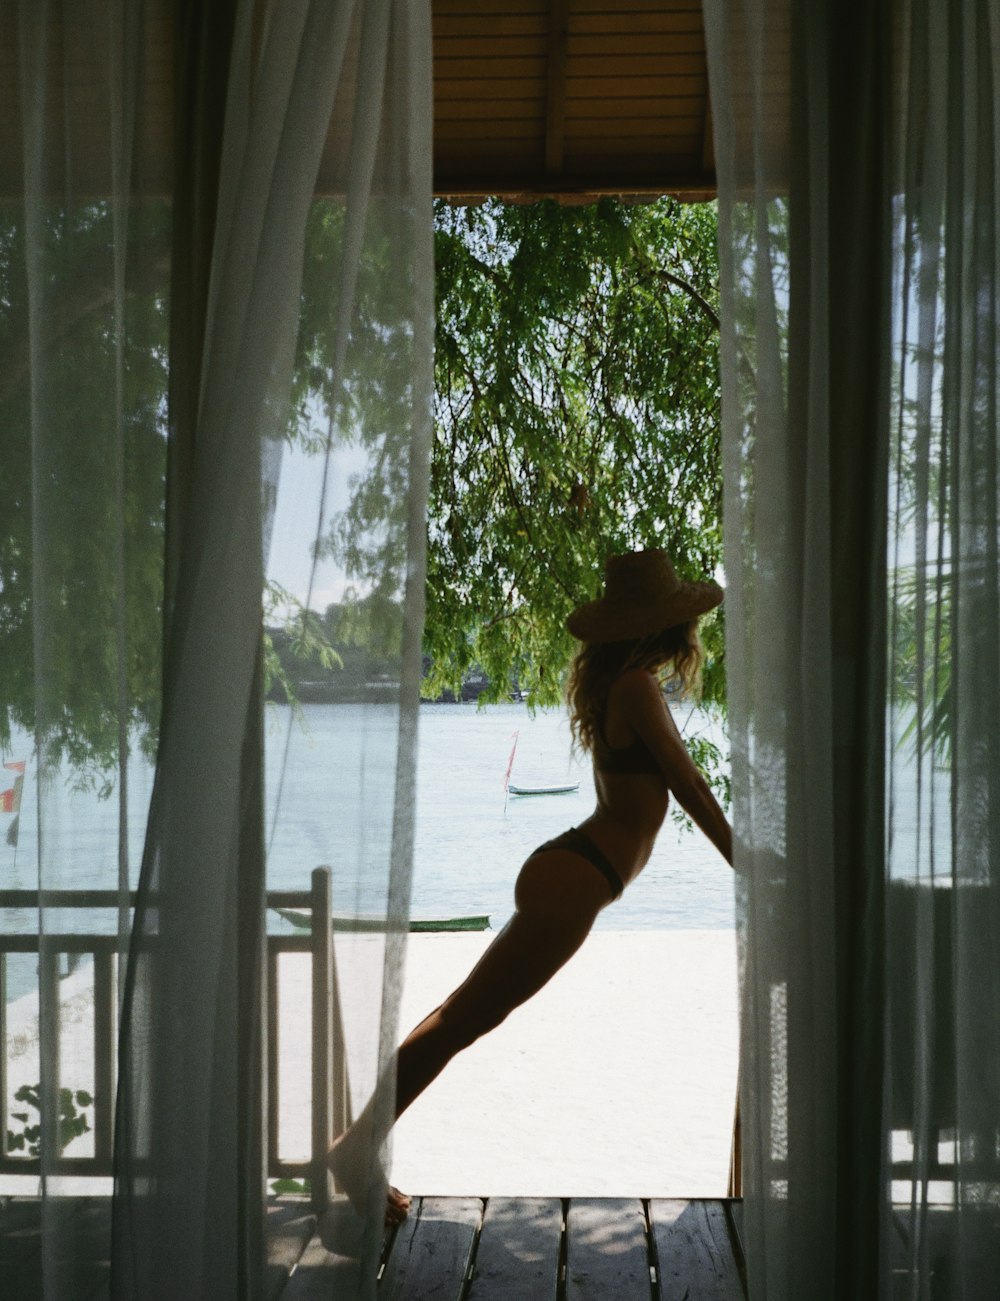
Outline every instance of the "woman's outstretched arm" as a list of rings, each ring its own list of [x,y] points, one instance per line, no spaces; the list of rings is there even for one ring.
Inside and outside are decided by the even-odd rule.
[[[669,789],[684,810],[731,866],[733,859],[731,826],[702,773],[689,754],[655,678],[646,670],[632,670],[622,675],[616,684],[616,702],[627,722],[641,738],[657,760]]]

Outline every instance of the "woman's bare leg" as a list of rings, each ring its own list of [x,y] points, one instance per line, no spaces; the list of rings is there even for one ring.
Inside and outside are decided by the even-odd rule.
[[[552,850],[527,859],[515,886],[516,911],[463,983],[407,1036],[397,1053],[396,1119],[400,1116],[457,1053],[503,1022],[509,1013],[539,991],[582,945],[600,909],[613,898],[608,883],[590,863],[569,851]],[[350,1169],[373,1142],[371,1104],[330,1150],[330,1163],[340,1184],[350,1193]],[[386,1217],[390,1221],[404,1217],[410,1200],[391,1189]]]
[[[456,1054],[502,1023],[511,1012],[538,992],[583,944],[601,907],[610,900],[610,888],[597,871],[578,856],[562,851],[552,851],[528,860],[518,880],[516,895],[517,909],[464,982],[405,1038],[397,1056],[397,1119]]]

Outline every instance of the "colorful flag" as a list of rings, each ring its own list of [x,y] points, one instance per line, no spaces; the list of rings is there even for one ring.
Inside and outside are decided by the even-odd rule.
[[[10,761],[2,763],[4,768],[23,775],[25,771],[26,761]]]
[[[519,733],[518,729],[512,734],[513,744],[504,779],[504,789],[507,790],[509,786],[509,779],[512,771],[514,759],[518,741]]]
[[[19,814],[13,818],[6,835],[6,843],[10,846],[16,849],[18,844],[19,828]]]
[[[0,792],[0,812],[7,813],[19,813],[24,776],[18,776],[12,787]]]

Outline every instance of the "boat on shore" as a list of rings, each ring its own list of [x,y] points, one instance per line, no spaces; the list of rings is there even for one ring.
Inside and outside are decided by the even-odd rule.
[[[407,928],[410,933],[479,931],[490,929],[489,915],[471,915],[458,917],[430,919],[410,917]],[[383,918],[375,917],[333,915],[331,919],[331,928],[334,932],[349,933],[380,933],[400,929]],[[312,913],[307,909],[295,909],[279,907],[275,911],[298,929],[311,931]]]
[[[579,781],[558,784],[537,786],[521,786],[510,782],[507,787],[509,794],[516,796],[532,796],[566,794],[578,791],[580,785]]]

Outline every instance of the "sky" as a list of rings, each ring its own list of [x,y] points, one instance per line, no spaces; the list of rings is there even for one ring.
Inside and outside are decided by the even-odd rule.
[[[278,494],[267,566],[268,579],[279,583],[304,604],[308,593],[313,548],[316,540],[326,529],[321,527],[320,510],[324,463],[323,453],[311,454],[298,447],[285,446],[282,457]],[[331,514],[343,510],[349,500],[349,480],[366,466],[367,454],[365,449],[340,445],[331,451],[324,518],[327,527]],[[318,563],[310,605],[320,613],[330,604],[342,599],[347,582],[340,568],[328,557]]]

